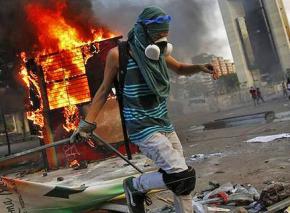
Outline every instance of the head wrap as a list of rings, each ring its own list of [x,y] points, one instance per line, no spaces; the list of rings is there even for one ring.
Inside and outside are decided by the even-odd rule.
[[[159,60],[157,61],[152,60],[146,57],[145,52],[145,48],[152,42],[151,39],[146,36],[145,30],[141,23],[137,22],[128,34],[128,41],[132,55],[136,62],[146,82],[155,94],[161,97],[168,97],[170,88],[168,71],[167,66],[165,60],[165,56],[161,54]],[[147,31],[150,37],[154,40],[158,37],[160,33],[169,31],[169,25],[168,21],[163,23],[153,23],[146,25]],[[160,8],[154,6],[145,8],[141,14],[139,15],[138,20],[153,19],[167,14]]]

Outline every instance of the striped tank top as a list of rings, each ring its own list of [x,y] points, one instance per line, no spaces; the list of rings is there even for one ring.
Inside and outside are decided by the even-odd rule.
[[[141,72],[136,62],[131,58],[129,58],[127,68],[127,70],[124,81],[123,98],[123,113],[126,127],[129,138],[131,142],[136,144],[141,143],[149,137],[154,133],[159,132],[170,132],[175,131],[168,117],[167,102],[167,98],[156,96],[152,90],[148,86],[145,81]]]

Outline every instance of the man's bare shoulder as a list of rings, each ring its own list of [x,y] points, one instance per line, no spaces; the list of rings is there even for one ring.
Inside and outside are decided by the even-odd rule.
[[[115,48],[110,49],[107,56],[107,63],[108,63],[112,66],[120,67],[119,66],[119,52],[118,47],[113,47]]]

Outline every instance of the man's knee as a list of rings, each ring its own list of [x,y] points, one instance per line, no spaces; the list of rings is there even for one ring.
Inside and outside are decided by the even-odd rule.
[[[188,195],[194,190],[196,182],[196,176],[194,168],[190,167],[188,167],[188,169],[182,172],[176,173],[168,174],[164,171],[160,169],[159,172],[161,172],[163,174],[163,178],[164,182],[168,189],[170,189],[174,194],[178,196],[183,195]]]

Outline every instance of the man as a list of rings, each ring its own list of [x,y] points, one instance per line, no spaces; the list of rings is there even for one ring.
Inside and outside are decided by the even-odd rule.
[[[283,80],[282,85],[283,96],[286,97],[288,96],[287,88],[286,81],[285,83]]]
[[[258,105],[257,104],[257,93],[255,88],[253,87],[251,87],[249,91],[254,102],[254,106]]]
[[[167,67],[180,75],[190,75],[201,72],[209,73],[216,76],[212,65],[197,65],[180,63],[169,54],[172,49],[172,45],[167,43],[167,39],[171,17],[167,15],[162,9],[155,7],[148,7],[140,14],[136,23],[128,35],[128,39],[130,58],[128,62],[123,91],[123,112],[127,131],[131,142],[137,145],[142,153],[155,162],[156,166],[161,169],[159,172],[147,173],[135,178],[131,177],[124,180],[124,189],[129,209],[131,213],[141,213],[145,212],[144,207],[145,194],[150,190],[160,188],[169,188],[175,195],[175,207],[177,213],[192,213],[192,199],[189,193],[194,189],[195,183],[195,174],[194,170],[186,165],[181,144],[168,117],[167,108],[167,101],[169,94],[169,77]],[[105,102],[110,89],[119,69],[119,53],[118,48],[112,48],[108,54],[105,67],[104,80],[93,100],[89,111],[85,119],[81,121],[78,128],[71,137],[72,142],[76,141],[80,138],[89,136],[96,127],[95,119]]]
[[[289,101],[290,99],[290,77],[287,78],[287,83],[286,83],[289,96],[288,97]]]
[[[256,90],[257,98],[257,103],[259,103],[260,99],[264,104],[265,102],[261,93],[260,89],[258,87]]]

